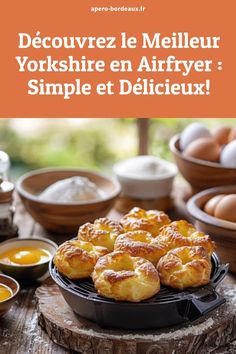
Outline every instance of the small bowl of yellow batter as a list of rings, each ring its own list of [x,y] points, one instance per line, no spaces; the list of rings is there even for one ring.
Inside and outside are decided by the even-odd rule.
[[[0,275],[0,317],[6,313],[10,308],[14,301],[15,301],[20,289],[18,282],[14,279],[8,276],[1,274]]]
[[[57,245],[52,241],[47,239],[39,238],[14,238],[1,243],[0,246],[0,271],[19,280],[24,281],[29,281],[39,279],[47,273],[49,261],[52,259],[57,249]]]

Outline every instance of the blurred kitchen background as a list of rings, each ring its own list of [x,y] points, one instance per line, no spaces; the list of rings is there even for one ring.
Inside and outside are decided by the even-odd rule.
[[[110,172],[114,163],[122,159],[130,157],[146,150],[145,145],[148,145],[148,153],[172,160],[172,157],[168,147],[169,139],[175,134],[181,131],[189,123],[195,121],[203,121],[210,128],[217,125],[228,125],[232,126],[236,124],[236,119],[200,119],[196,120],[192,119],[165,119],[157,118],[144,120],[111,118],[105,119],[96,118],[60,119],[51,118],[33,119],[11,119],[0,119],[0,150],[6,151],[10,156],[12,165],[11,168],[11,175],[14,180],[25,172],[37,168],[57,166],[88,168]],[[148,135],[147,132],[147,123],[148,125]]]

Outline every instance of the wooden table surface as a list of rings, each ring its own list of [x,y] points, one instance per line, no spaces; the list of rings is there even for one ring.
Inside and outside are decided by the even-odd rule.
[[[57,354],[74,353],[73,351],[69,351],[59,346],[50,340],[46,333],[42,330],[38,323],[36,303],[34,297],[35,290],[41,283],[35,283],[27,286],[23,286],[18,299],[14,305],[8,313],[0,319],[0,354],[34,354],[38,353],[43,354]],[[49,235],[37,224],[33,220],[25,211],[21,203],[17,203],[15,221],[19,228],[19,237],[50,237],[53,241],[60,243],[64,241],[62,237]],[[220,354],[225,353],[231,354],[235,353],[235,345],[230,345],[226,348],[221,348],[219,351],[215,352]],[[236,277],[232,275],[228,275],[223,282],[230,284],[236,284]],[[119,214],[113,210],[109,215],[114,218],[118,218]]]

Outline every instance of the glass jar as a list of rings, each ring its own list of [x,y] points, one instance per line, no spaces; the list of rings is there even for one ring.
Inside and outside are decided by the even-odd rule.
[[[3,241],[9,238],[16,237],[18,234],[18,230],[17,226],[13,223],[15,209],[12,203],[13,203],[13,198],[14,186],[12,182],[6,181],[1,178],[0,179],[0,241]]]

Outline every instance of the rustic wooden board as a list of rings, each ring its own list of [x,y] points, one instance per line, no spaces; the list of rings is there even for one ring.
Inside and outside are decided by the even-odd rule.
[[[203,354],[212,352],[216,352],[216,349],[233,341],[236,337],[236,305],[235,300],[236,286],[222,287],[221,292],[227,298],[227,303],[195,323],[176,327],[170,329],[146,331],[128,331],[103,329],[94,323],[75,315],[68,305],[67,305],[58,288],[51,280],[50,280],[37,289],[36,294],[39,318],[39,323],[45,330],[53,341],[69,349],[85,354],[152,354],[162,353],[167,354],[172,353],[176,354],[199,353]]]
[[[139,207],[145,209],[156,209],[166,211],[172,207],[173,205],[173,201],[169,196],[161,198],[145,200],[127,197],[121,195],[118,199],[115,204],[115,207],[117,211],[124,214],[129,212],[132,208],[137,207]]]

